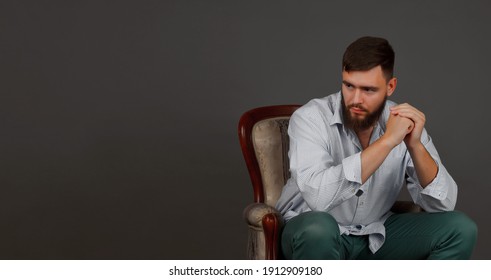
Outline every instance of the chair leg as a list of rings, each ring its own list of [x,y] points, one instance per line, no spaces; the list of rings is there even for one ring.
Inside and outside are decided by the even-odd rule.
[[[280,232],[283,224],[283,220],[282,216],[278,213],[270,213],[265,215],[262,219],[263,228],[264,230],[266,251],[265,254],[265,259],[269,260],[279,259],[279,252]]]

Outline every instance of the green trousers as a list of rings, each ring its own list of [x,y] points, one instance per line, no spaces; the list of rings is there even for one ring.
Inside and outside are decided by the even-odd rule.
[[[326,212],[307,212],[294,217],[285,224],[281,237],[281,245],[283,256],[288,259],[470,259],[477,237],[477,225],[462,212],[453,211],[451,212],[429,213],[412,213],[394,214],[385,221],[386,237],[383,246],[374,254],[368,249],[368,236],[341,235],[336,220]]]

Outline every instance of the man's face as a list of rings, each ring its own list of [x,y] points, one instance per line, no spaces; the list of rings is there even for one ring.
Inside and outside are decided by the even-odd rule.
[[[387,82],[380,65],[367,71],[351,71],[349,72],[343,71],[342,76],[343,80],[342,85],[343,109],[343,113],[345,124],[356,131],[360,131],[368,129],[377,121],[383,111],[386,99],[391,95],[395,89],[397,82],[396,78],[393,78]]]

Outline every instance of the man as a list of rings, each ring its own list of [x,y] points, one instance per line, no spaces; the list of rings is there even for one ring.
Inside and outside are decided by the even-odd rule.
[[[425,122],[424,114],[409,104],[398,105],[386,99],[396,90],[397,79],[393,77],[394,51],[385,38],[363,37],[352,43],[344,52],[342,68],[342,91],[323,98],[313,100],[297,110],[292,116],[289,127],[290,145],[290,168],[292,176],[283,190],[277,206],[286,221],[281,238],[282,254],[289,259],[470,259],[477,237],[477,228],[474,222],[462,213],[453,211],[457,197],[457,185],[444,167],[430,137],[424,128]],[[415,203],[421,206],[426,212],[396,214],[389,212],[405,183]]]

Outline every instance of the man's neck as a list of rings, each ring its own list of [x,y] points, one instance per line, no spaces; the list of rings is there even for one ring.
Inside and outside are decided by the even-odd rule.
[[[367,148],[369,145],[370,138],[374,128],[372,125],[370,128],[362,130],[359,130],[355,131],[355,132],[358,137],[358,138],[363,150]]]

